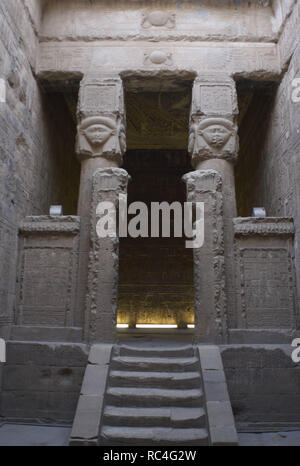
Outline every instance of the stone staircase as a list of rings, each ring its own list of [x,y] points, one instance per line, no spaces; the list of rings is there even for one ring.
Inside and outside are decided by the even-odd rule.
[[[175,445],[208,445],[208,433],[199,359],[196,355],[196,350],[192,345],[165,349],[161,348],[140,348],[123,345],[114,347],[111,362],[99,443],[103,445]]]
[[[70,445],[141,445],[145,446],[158,445],[196,446],[215,445],[238,445],[238,440],[219,347],[211,345],[202,345],[194,346],[186,341],[171,342],[155,340],[137,341],[136,340],[114,345],[108,344],[92,345],[82,386],[70,440]]]

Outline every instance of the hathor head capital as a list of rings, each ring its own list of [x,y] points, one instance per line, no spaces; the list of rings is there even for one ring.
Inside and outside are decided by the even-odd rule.
[[[80,128],[80,132],[84,135],[92,146],[100,146],[104,144],[112,135],[116,134],[117,127],[116,126],[116,122],[112,119],[107,117],[99,116],[95,116],[93,117],[88,117],[83,120]]]

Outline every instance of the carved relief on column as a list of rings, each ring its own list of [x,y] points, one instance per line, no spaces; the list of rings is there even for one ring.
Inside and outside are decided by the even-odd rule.
[[[101,157],[112,162],[112,165],[119,166],[122,164],[123,156],[126,150],[126,125],[124,105],[124,97],[122,81],[119,77],[109,78],[87,76],[81,83],[79,96],[78,113],[78,129],[76,147],[76,151],[80,160],[92,157]]]
[[[90,247],[88,273],[88,290],[86,304],[86,339],[90,342],[113,342],[116,333],[118,294],[119,270],[119,241],[116,230],[116,236],[102,238],[97,235],[97,223],[99,219],[98,207],[100,202],[111,203],[115,206],[117,216],[119,195],[127,195],[127,188],[130,177],[125,170],[118,168],[108,168],[106,169],[99,169],[93,174],[92,191],[92,198],[90,216],[91,221],[90,226]]]
[[[228,160],[232,162],[236,161],[238,154],[238,141],[236,119],[237,111],[237,99],[235,87],[235,83],[229,78],[218,76],[206,76],[197,78],[194,83],[192,104],[190,120],[189,151],[192,161],[192,165],[196,168],[201,161],[214,158]]]
[[[213,170],[199,170],[186,174],[183,178],[187,188],[187,201],[192,203],[203,202],[205,206],[204,231],[205,240],[202,248],[193,250],[194,256],[195,331],[196,342],[221,343],[226,341],[227,323],[227,305],[225,289],[225,275],[223,197],[222,186],[223,188],[222,178],[219,173]]]

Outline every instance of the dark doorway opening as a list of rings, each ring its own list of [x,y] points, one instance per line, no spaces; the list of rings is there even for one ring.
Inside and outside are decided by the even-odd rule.
[[[120,243],[120,264],[118,324],[128,324],[133,327],[137,324],[175,324],[181,328],[194,323],[193,255],[192,250],[185,247],[185,238],[176,238],[172,235],[173,229],[171,226],[171,238],[121,238]],[[132,177],[128,193],[128,203],[143,201],[149,208],[151,202],[161,202],[166,201],[170,203],[177,201],[183,204],[186,198],[185,186],[181,181],[182,176],[190,170],[190,162],[187,152],[180,150],[133,150],[128,152],[125,158],[124,168],[129,172]]]

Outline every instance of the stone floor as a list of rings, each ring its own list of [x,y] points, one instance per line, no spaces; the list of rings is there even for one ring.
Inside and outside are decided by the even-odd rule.
[[[44,426],[16,424],[5,424],[0,427],[0,446],[67,446],[71,431],[71,427]]]
[[[71,431],[70,427],[45,426],[14,424],[5,424],[0,427],[0,446],[67,446]],[[256,433],[239,433],[239,441],[241,446],[300,446],[300,431],[290,431],[288,432]]]
[[[239,442],[240,446],[300,446],[300,431],[289,431],[285,432],[284,432],[247,433],[239,433]]]

